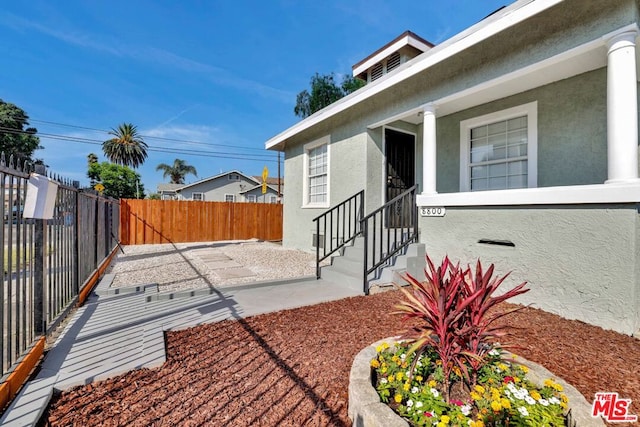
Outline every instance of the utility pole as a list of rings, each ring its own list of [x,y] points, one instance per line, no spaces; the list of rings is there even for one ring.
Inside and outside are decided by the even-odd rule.
[[[277,151],[278,161],[277,160],[278,168],[278,183],[277,187],[278,195],[278,200],[281,204],[281,178],[280,159],[280,151]]]

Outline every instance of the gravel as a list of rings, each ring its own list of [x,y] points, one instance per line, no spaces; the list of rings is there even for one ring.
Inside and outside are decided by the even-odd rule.
[[[315,275],[315,254],[298,250],[285,249],[280,244],[255,240],[243,241],[208,242],[169,244],[135,245],[123,247],[125,254],[120,253],[108,271],[115,274],[112,287],[124,287],[158,283],[160,291],[171,291],[209,287],[221,287],[259,281],[285,279]]]

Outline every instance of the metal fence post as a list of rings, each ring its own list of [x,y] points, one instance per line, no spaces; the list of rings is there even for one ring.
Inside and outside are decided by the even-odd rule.
[[[79,193],[80,181],[73,181],[74,195],[73,221],[71,225],[73,226],[73,237],[72,262],[73,266],[72,273],[72,283],[74,296],[79,294],[79,268],[80,270],[79,261],[79,225],[80,209],[79,205],[80,197]]]
[[[46,240],[45,219],[35,219],[34,230],[35,230],[34,243],[34,269],[33,273],[34,289],[34,331],[35,335],[43,335],[46,330],[44,294],[45,282],[45,270]],[[45,174],[45,165],[36,165],[35,172],[41,174]]]

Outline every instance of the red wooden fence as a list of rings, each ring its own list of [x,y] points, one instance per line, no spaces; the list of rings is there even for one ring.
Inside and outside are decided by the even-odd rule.
[[[255,238],[262,240],[282,240],[282,221],[283,215],[282,204],[216,202],[196,201],[122,199],[120,211],[121,239],[123,244],[131,245],[142,244],[195,242],[202,241],[239,240]]]

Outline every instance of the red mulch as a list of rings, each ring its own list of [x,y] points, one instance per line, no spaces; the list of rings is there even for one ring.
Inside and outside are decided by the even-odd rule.
[[[223,426],[344,426],[352,424],[347,415],[349,373],[354,356],[363,348],[380,339],[398,334],[403,329],[398,317],[389,315],[401,295],[395,291],[364,297],[358,297],[234,321],[225,321],[167,334],[167,363],[156,369],[142,369],[111,379],[67,391],[53,399],[45,421],[52,426],[200,426],[204,425]],[[527,307],[508,318],[507,323],[518,328],[509,342],[523,347],[517,351],[524,357],[541,364],[573,385],[591,401],[596,391],[616,391],[623,397],[632,399],[631,413],[640,415],[640,340]]]

